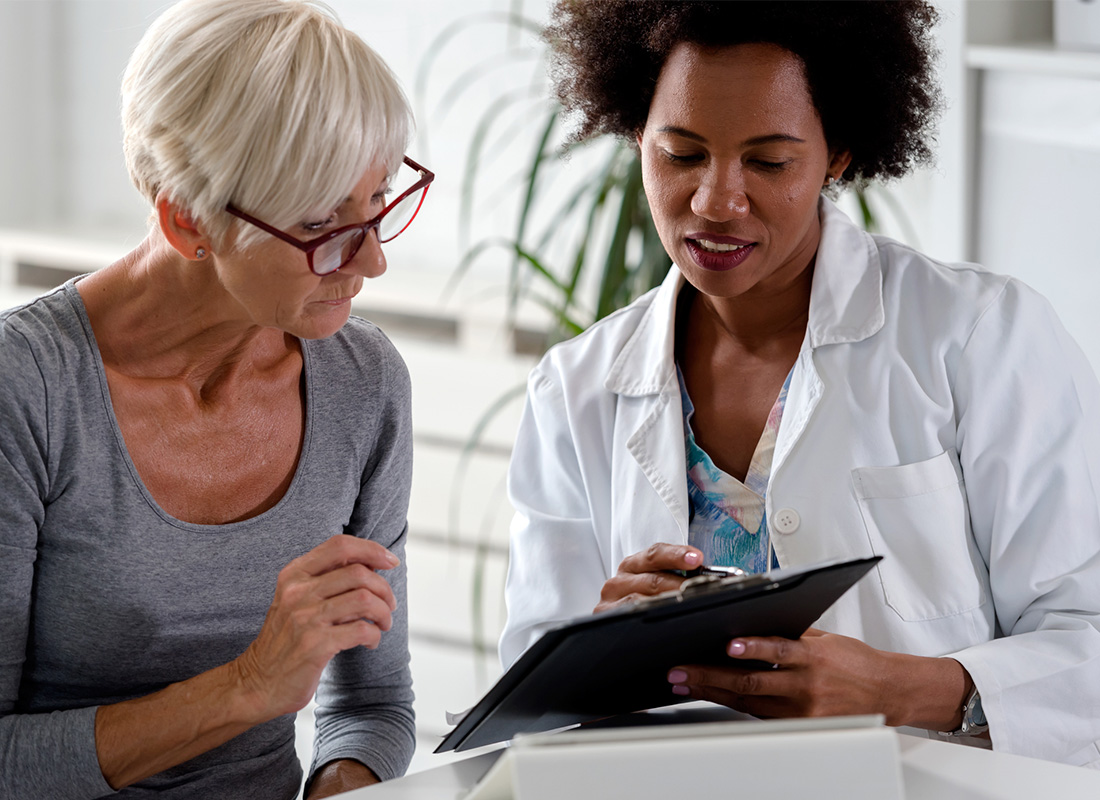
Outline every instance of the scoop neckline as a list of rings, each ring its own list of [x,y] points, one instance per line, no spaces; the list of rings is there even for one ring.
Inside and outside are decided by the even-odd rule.
[[[309,456],[313,430],[313,361],[308,341],[298,338],[303,358],[304,410],[304,426],[301,450],[293,477],[284,494],[275,505],[255,516],[233,522],[209,524],[191,522],[177,518],[164,510],[152,495],[139,473],[131,457],[114,410],[101,353],[82,298],[75,284],[86,275],[71,278],[63,286],[68,300],[75,310],[90,349],[103,404],[114,437],[134,486],[154,513],[167,523],[175,527],[194,532],[213,533],[239,529],[261,524],[278,515],[288,504],[302,482]]]

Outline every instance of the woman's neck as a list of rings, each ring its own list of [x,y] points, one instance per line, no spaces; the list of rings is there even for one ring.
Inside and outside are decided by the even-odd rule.
[[[244,318],[239,306],[224,290],[208,264],[187,261],[154,233],[123,259],[81,280],[77,285],[87,311],[105,367],[128,377],[181,380],[191,386],[198,397],[214,397],[220,387],[243,375],[274,366],[300,350],[296,339],[276,329],[261,327]]]

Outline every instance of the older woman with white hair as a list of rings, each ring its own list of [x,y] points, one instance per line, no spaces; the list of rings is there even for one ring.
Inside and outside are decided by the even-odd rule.
[[[403,774],[415,746],[402,562],[411,469],[409,378],[402,360],[378,327],[349,315],[351,300],[387,266],[380,246],[412,222],[433,175],[403,155],[412,128],[408,102],[382,59],[320,6],[291,0],[184,0],[155,21],[131,59],[123,84],[125,147],[131,178],[155,210],[148,238],[122,260],[0,317],[0,746],[0,796],[26,798],[163,797],[295,797],[303,780],[294,745],[294,715],[317,694],[317,736],[305,797],[321,797]]]

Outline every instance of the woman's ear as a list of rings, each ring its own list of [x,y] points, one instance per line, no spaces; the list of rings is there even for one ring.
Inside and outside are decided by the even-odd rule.
[[[156,209],[160,230],[170,245],[187,260],[203,260],[211,250],[209,240],[189,212],[170,199],[167,194],[161,193],[156,200]]]
[[[847,149],[835,151],[831,154],[829,166],[827,172],[827,177],[840,180],[844,172],[850,164],[852,159],[850,152]]]

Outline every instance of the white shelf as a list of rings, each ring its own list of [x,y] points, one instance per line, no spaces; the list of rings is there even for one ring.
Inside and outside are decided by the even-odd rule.
[[[1100,51],[1071,50],[1058,47],[1051,42],[1006,45],[972,45],[967,48],[966,61],[968,67],[978,69],[1010,71],[1100,79]]]

